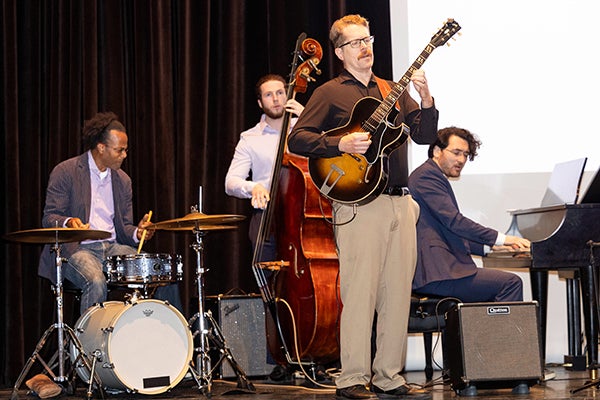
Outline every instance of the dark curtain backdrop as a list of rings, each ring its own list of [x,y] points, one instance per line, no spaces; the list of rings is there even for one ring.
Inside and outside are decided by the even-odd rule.
[[[391,77],[391,50],[388,0],[307,0],[303,1],[251,0],[47,0],[2,0],[0,7],[1,45],[0,129],[3,138],[2,211],[2,234],[41,227],[46,185],[51,169],[59,162],[83,152],[80,136],[82,123],[99,111],[115,111],[128,130],[130,151],[123,168],[133,179],[135,220],[152,209],[154,222],[185,216],[199,201],[199,187],[203,187],[202,211],[208,214],[250,214],[249,202],[231,198],[224,193],[224,178],[241,131],[255,125],[260,114],[254,95],[254,84],[261,75],[271,72],[288,76],[295,40],[302,31],[323,45],[322,74],[298,100],[304,103],[313,89],[339,72],[340,67],[328,42],[328,31],[332,21],[347,13],[359,13],[371,20],[377,63],[374,71],[380,76]],[[0,321],[0,358],[1,384],[12,386],[45,329],[55,320],[55,301],[49,283],[37,276],[37,265],[42,246],[1,242]],[[242,222],[236,230],[212,233],[204,238],[207,293],[258,292],[250,267],[251,250],[247,235],[247,222]],[[195,254],[190,246],[195,240],[191,232],[160,232],[144,247],[148,252],[182,254],[186,276],[181,285],[186,317],[195,313],[190,304],[195,295]],[[73,328],[72,298],[65,296],[65,321]]]

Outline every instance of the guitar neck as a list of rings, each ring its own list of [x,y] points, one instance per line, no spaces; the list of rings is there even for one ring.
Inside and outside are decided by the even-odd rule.
[[[369,119],[364,123],[365,127],[371,132],[375,131],[380,124],[386,119],[394,105],[398,100],[410,82],[410,78],[416,70],[421,68],[424,63],[436,47],[433,43],[429,43],[412,64],[399,81],[392,86],[390,92],[373,113]]]

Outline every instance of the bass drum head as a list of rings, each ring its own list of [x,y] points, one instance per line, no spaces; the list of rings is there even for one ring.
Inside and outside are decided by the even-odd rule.
[[[89,323],[79,337],[87,336],[86,331],[91,330],[90,334],[95,339],[81,340],[84,351],[90,357],[97,348],[102,352],[102,362],[98,361],[96,368],[104,386],[144,394],[155,394],[162,393],[174,387],[182,380],[189,368],[193,352],[192,336],[185,319],[177,309],[162,300],[146,299],[131,303],[107,302],[120,304],[119,310],[112,304],[104,309],[110,312],[97,312],[98,318],[103,323]],[[108,319],[100,314],[112,314],[111,309],[116,311],[108,324],[103,324]],[[82,379],[89,381],[89,373],[85,370],[87,377]],[[89,319],[94,322],[94,311]]]

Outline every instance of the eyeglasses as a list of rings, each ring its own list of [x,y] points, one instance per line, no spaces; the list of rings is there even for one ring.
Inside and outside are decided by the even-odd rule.
[[[456,157],[464,156],[468,161],[469,157],[470,159],[471,153],[467,151],[462,151],[458,149],[450,150],[446,149],[442,149],[449,152],[455,156]]]
[[[375,42],[373,41],[375,40],[374,36],[370,36],[362,38],[351,40],[340,45],[338,48],[341,48],[347,45],[348,45],[352,48],[358,48],[363,44],[366,46],[368,46]]]

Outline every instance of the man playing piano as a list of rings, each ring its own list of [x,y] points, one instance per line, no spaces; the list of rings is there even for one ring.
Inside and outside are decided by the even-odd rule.
[[[519,237],[507,235],[479,224],[462,215],[448,178],[458,178],[466,162],[474,160],[481,142],[467,130],[455,127],[438,130],[438,140],[429,147],[428,160],[411,173],[408,186],[413,197],[420,206],[420,215],[417,225],[417,242],[418,258],[413,283],[413,291],[424,294],[457,298],[463,302],[522,301],[522,280],[516,275],[502,270],[478,268],[470,255],[483,255],[491,249],[496,250],[510,248],[517,250],[527,250],[530,246],[529,240]]]

